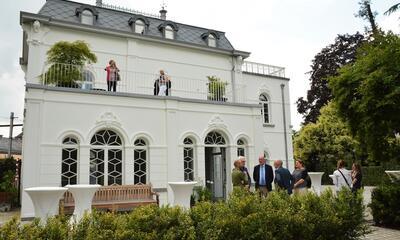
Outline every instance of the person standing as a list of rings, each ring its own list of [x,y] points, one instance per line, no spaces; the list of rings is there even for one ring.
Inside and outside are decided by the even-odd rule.
[[[344,188],[352,189],[351,185],[352,183],[351,172],[345,168],[345,164],[344,160],[339,160],[337,164],[337,170],[334,171],[333,176],[334,174],[333,180],[334,186],[335,184],[336,190],[337,192],[341,190],[344,186]]]
[[[266,161],[263,155],[259,155],[259,163],[258,165],[254,167],[253,176],[253,178],[255,182],[255,188],[260,191],[261,196],[266,197],[268,193],[268,192],[272,191],[273,173],[272,167],[270,165],[266,164]]]
[[[241,165],[241,161],[240,160],[236,160],[234,163],[234,168],[232,171],[232,183],[233,187],[242,187],[244,188],[247,184],[248,186],[248,180],[246,174],[241,171],[240,169]]]
[[[307,192],[307,183],[308,173],[306,169],[302,160],[296,160],[295,165],[295,169],[292,174],[293,175],[294,183],[293,187],[295,195],[296,194],[303,194]]]
[[[282,167],[283,163],[282,160],[276,160],[274,161],[275,173],[275,177],[274,181],[277,188],[286,190],[289,195],[292,194],[292,191],[294,183],[294,179],[288,169]]]
[[[244,173],[245,173],[248,179],[248,189],[250,189],[251,185],[251,179],[248,169],[245,165],[246,164],[246,160],[244,156],[240,156],[239,155],[238,160],[240,160],[241,164],[240,170]]]
[[[353,162],[351,175],[352,179],[352,192],[356,192],[360,189],[362,188],[362,176],[361,165],[358,163],[354,163]]]
[[[117,66],[116,67],[116,63],[114,60],[110,60],[109,63],[109,64],[105,69],[105,70],[107,73],[107,85],[108,91],[111,91],[116,92],[117,82],[118,81],[120,80],[119,70]]]
[[[168,96],[169,94],[169,88],[171,83],[170,78],[170,77],[165,74],[164,70],[160,70],[160,73],[158,81],[159,88],[158,92],[158,96]]]

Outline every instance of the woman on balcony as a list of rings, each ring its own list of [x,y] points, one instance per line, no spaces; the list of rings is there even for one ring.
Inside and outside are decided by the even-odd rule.
[[[117,66],[116,67],[116,63],[114,60],[110,60],[109,63],[109,64],[105,69],[105,70],[107,73],[107,83],[108,91],[111,91],[116,92],[117,82],[118,81],[120,80],[119,70]]]

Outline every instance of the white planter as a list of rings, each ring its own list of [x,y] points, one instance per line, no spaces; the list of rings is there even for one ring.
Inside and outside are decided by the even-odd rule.
[[[172,190],[174,198],[173,206],[180,206],[184,208],[189,209],[190,207],[190,199],[193,191],[193,187],[198,183],[196,182],[168,182],[168,183]]]
[[[392,182],[396,181],[400,181],[400,170],[392,170],[390,171],[388,170],[384,172],[390,177],[390,178]]]
[[[35,217],[40,218],[42,223],[46,222],[47,218],[58,214],[59,206],[59,201],[64,193],[68,189],[63,187],[34,187],[30,188],[23,189],[28,194],[32,201],[34,206],[35,213]]]
[[[311,187],[316,194],[319,195],[321,194],[322,174],[323,176],[324,172],[310,172],[308,173],[311,179],[311,183],[312,183]]]
[[[92,200],[96,191],[102,186],[96,184],[96,185],[79,184],[77,185],[67,185],[68,191],[72,193],[74,199],[75,207],[73,215],[71,218],[72,222],[74,220],[78,223],[85,213],[85,212],[90,213],[91,211]]]

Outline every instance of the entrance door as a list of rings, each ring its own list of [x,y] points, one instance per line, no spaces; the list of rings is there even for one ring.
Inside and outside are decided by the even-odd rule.
[[[215,201],[225,199],[226,177],[226,168],[225,147],[205,147],[205,156],[206,184],[207,188],[211,191],[212,195],[212,199]]]

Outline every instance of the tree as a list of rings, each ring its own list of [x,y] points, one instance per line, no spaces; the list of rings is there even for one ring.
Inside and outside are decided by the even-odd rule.
[[[390,33],[376,36],[372,42],[368,43],[361,47],[357,55],[357,60],[352,64],[347,65],[341,68],[338,76],[332,77],[329,82],[333,95],[333,100],[338,107],[340,116],[348,123],[351,131],[363,145],[365,145],[371,160],[378,162],[383,162],[395,158],[399,159],[400,107],[400,38],[394,34]]]
[[[370,25],[372,33],[375,34],[379,34],[379,29],[376,23],[375,18],[377,14],[377,12],[373,12],[371,8],[371,0],[363,0],[359,2],[360,8],[358,13],[356,16],[368,21]]]
[[[397,12],[400,8],[400,3],[396,3],[398,4],[395,4],[388,9],[384,14],[386,15],[390,15],[395,12]]]
[[[346,34],[337,36],[334,43],[322,49],[320,53],[317,54],[312,62],[310,74],[310,89],[307,93],[307,100],[302,97],[297,100],[297,109],[299,113],[303,115],[304,124],[312,123],[316,122],[320,113],[320,109],[330,101],[332,97],[331,91],[328,87],[328,77],[337,75],[337,70],[344,65],[354,62],[357,49],[366,39],[363,34],[357,33],[353,35]]]
[[[338,159],[343,159],[351,162],[360,158],[360,145],[351,135],[350,131],[346,123],[340,119],[337,108],[334,103],[328,103],[326,106],[322,107],[320,115],[317,122],[303,126],[299,133],[295,136],[294,143],[294,153],[296,158],[302,159],[305,163],[308,170],[315,171],[327,170],[330,171],[335,167]]]
[[[53,45],[51,49],[47,51],[47,63],[50,65],[45,74],[40,76],[42,81],[46,84],[56,84],[57,86],[70,87],[76,87],[78,86],[77,82],[82,80],[84,77],[84,68],[85,63],[93,63],[97,62],[97,58],[95,54],[91,52],[88,44],[83,41],[77,41],[73,42],[61,41]]]

